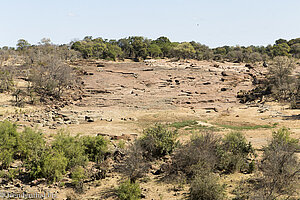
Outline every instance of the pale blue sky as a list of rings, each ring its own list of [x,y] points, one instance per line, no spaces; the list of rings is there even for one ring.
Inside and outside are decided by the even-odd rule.
[[[1,20],[0,31],[0,46],[15,46],[17,40],[23,38],[35,45],[43,37],[49,38],[56,44],[67,43],[74,39],[81,39],[85,36],[101,37],[111,39],[117,39],[129,36],[144,36],[148,38],[155,39],[160,36],[167,36],[173,41],[196,41],[211,47],[227,45],[262,45],[273,44],[276,39],[281,38],[290,39],[300,37],[300,0],[294,0],[180,0],[108,0],[104,1],[100,0],[0,0],[0,16]]]

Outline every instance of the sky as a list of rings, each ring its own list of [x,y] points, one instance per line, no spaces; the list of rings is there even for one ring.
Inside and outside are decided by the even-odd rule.
[[[279,38],[291,39],[300,37],[300,0],[294,0],[150,0],[45,0],[0,0],[0,46],[9,46],[14,47],[19,39],[24,39],[32,44],[36,44],[43,38],[50,38],[54,44],[65,44],[75,40],[82,39],[86,36],[100,37],[110,39],[118,39],[130,36],[143,36],[151,39],[155,39],[161,36],[166,36],[172,41],[195,41],[213,47],[228,45],[232,46],[239,45],[243,46],[254,45],[258,46],[272,44]]]

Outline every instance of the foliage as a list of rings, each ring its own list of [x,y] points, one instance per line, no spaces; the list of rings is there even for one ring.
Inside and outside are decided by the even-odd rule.
[[[53,152],[49,151],[51,152],[47,152],[42,159],[42,166],[41,170],[43,177],[44,177],[50,182],[54,182],[59,181],[66,172],[66,168],[68,163],[68,159],[62,153],[54,151]]]
[[[142,178],[144,174],[148,172],[149,166],[150,168],[149,164],[144,156],[144,150],[141,146],[140,140],[136,140],[135,142],[126,149],[126,156],[124,160],[119,166],[121,172],[128,176],[131,182],[135,183],[138,178]]]
[[[83,168],[84,167],[78,166],[73,169],[71,173],[72,183],[73,184],[75,188],[78,193],[82,193],[83,191],[83,180],[86,178],[85,171]]]
[[[248,160],[253,160],[256,156],[254,149],[251,144],[252,143],[247,143],[246,139],[241,132],[231,132],[226,135],[222,140],[221,144],[218,149],[218,154],[219,160],[220,158],[218,169],[223,170],[227,173],[231,173],[237,171],[248,171],[249,173],[249,164]]]
[[[171,131],[166,128],[162,125],[158,124],[153,127],[148,128],[143,131],[143,135],[141,139],[140,140],[141,147],[142,147],[149,158],[153,157],[155,158],[164,156],[171,153],[175,148],[177,144],[176,140],[178,135],[177,131]]]
[[[264,193],[265,199],[271,199],[277,196],[284,195],[294,195],[299,184],[300,172],[300,166],[299,159],[295,153],[300,149],[299,140],[290,137],[291,132],[287,128],[282,128],[277,131],[273,132],[273,137],[268,146],[264,147],[264,151],[263,156],[260,167],[263,173],[262,182],[262,186]]]
[[[23,132],[19,135],[18,142],[18,149],[17,149],[20,159],[27,162],[30,162],[35,158],[43,151],[45,150],[45,141],[43,136],[42,133],[36,130],[31,129],[27,127],[26,127]]]
[[[11,73],[7,72],[9,71],[4,71],[0,70],[0,93],[2,93],[6,91],[11,91],[13,89],[14,83]]]
[[[210,174],[197,174],[191,184],[190,191],[190,199],[193,200],[220,200],[225,199],[225,185],[221,184],[219,179],[218,176],[212,173],[208,173]]]
[[[178,44],[178,45],[174,47],[170,50],[172,55],[175,57],[186,59],[189,58],[193,58],[193,56],[196,52],[194,48],[191,44],[187,42],[182,42],[184,43]]]
[[[80,140],[79,136],[73,137],[67,132],[63,130],[62,130],[57,133],[57,134],[52,144],[52,148],[58,152],[61,152],[68,160],[67,170],[68,169],[70,169],[74,167],[80,166],[84,166],[86,165],[88,161],[88,157],[85,153],[85,148],[84,148],[82,140]]]
[[[108,141],[102,136],[99,135],[95,137],[87,136],[85,136],[81,137],[81,138],[84,148],[85,153],[88,157],[90,161],[93,161],[99,163],[103,160],[105,155],[108,151]]]
[[[130,180],[128,180],[124,182],[117,188],[117,194],[120,200],[137,200],[141,199],[141,191],[140,187],[138,183],[131,183]]]
[[[287,100],[294,93],[295,85],[294,87],[295,78],[291,76],[294,68],[295,68],[295,64],[294,60],[287,57],[275,57],[273,62],[272,63],[269,67],[268,78],[268,84],[271,86],[273,95],[278,99],[282,99]]]
[[[182,172],[189,178],[193,177],[197,173],[200,171],[206,171],[208,172],[214,170],[218,162],[217,151],[220,142],[220,138],[212,133],[205,133],[194,135],[188,143],[179,147],[172,156],[172,160],[173,162],[171,168],[171,174],[173,173],[178,174],[176,173]]]
[[[71,88],[74,83],[74,79],[73,75],[72,70],[69,66],[65,65],[62,60],[55,56],[51,55],[43,55],[40,59],[37,66],[31,70],[29,80],[32,84],[31,86],[34,90],[36,92],[42,96],[42,100],[43,98],[48,97],[60,98],[65,90]]]
[[[19,134],[17,131],[17,126],[7,121],[3,121],[5,122],[0,122],[0,164],[1,168],[8,168],[13,161],[15,157],[16,153],[17,145]]]

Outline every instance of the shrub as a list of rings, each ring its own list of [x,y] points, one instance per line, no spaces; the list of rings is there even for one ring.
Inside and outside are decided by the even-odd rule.
[[[13,90],[12,89],[14,85],[13,79],[11,74],[7,71],[1,71],[0,69],[0,93],[7,91]]]
[[[225,185],[218,183],[220,182],[218,176],[214,174],[211,173],[209,174],[196,175],[194,179],[191,184],[190,191],[190,199],[193,200],[220,200],[225,199]]]
[[[26,160],[26,162],[29,162],[36,157],[34,156],[39,154],[42,153],[40,152],[45,150],[45,141],[41,132],[36,131],[38,130],[33,130],[29,128],[25,128],[23,132],[21,132],[18,141],[18,147],[17,149],[19,156],[21,160]]]
[[[291,132],[287,128],[283,128],[273,133],[273,137],[271,141],[268,146],[264,147],[264,151],[263,156],[260,167],[263,173],[262,182],[262,188],[264,188],[264,194],[265,198],[270,199],[274,198],[275,196],[286,195],[293,195],[296,191],[298,185],[299,187],[300,169],[300,164],[296,154],[297,150],[299,150],[299,141],[290,137]]]
[[[218,154],[219,160],[220,158],[218,169],[223,170],[227,173],[232,173],[236,171],[248,171],[249,173],[249,161],[247,160],[253,160],[256,156],[255,152],[251,144],[252,143],[247,143],[246,139],[241,132],[232,132],[228,134],[222,139],[222,142],[218,149]],[[251,166],[252,170],[253,166]]]
[[[150,167],[149,164],[144,156],[144,151],[140,144],[139,140],[136,140],[135,142],[126,149],[126,158],[125,156],[124,162],[121,163],[119,167],[124,174],[125,174],[129,177],[130,181],[134,183],[138,178],[142,178],[144,174],[148,171],[149,167]]]
[[[108,142],[104,137],[99,135],[99,136],[94,137],[88,136],[84,136],[81,138],[83,143],[85,152],[89,159],[90,160],[99,163],[104,159],[105,155],[108,151]]]
[[[82,140],[80,140],[79,136],[74,137],[69,134],[70,133],[63,131],[65,130],[60,130],[62,131],[59,131],[55,138],[55,139],[52,144],[52,148],[57,151],[63,153],[64,155],[68,160],[67,170],[77,166],[84,166],[86,165],[88,161],[88,157],[85,153],[85,148],[84,148]]]
[[[124,182],[117,188],[117,194],[120,200],[136,200],[141,199],[141,191],[140,187],[138,183],[131,183],[130,180],[128,180]]]
[[[16,153],[18,136],[17,127],[16,125],[11,123],[7,121],[3,121],[5,122],[0,122],[0,160],[1,168],[8,168],[13,161]]]
[[[83,191],[83,181],[86,177],[85,174],[85,170],[80,166],[78,166],[73,169],[71,173],[72,183],[73,184],[75,188],[78,193],[82,193]]]
[[[188,143],[179,147],[175,152],[172,157],[173,162],[171,168],[171,173],[183,172],[186,176],[190,178],[195,175],[198,171],[210,171],[214,169],[218,162],[217,152],[217,148],[220,143],[220,138],[211,133],[207,132],[208,133],[203,133],[198,135],[194,135]]]
[[[271,87],[272,88],[272,92],[276,99],[283,100],[288,100],[294,92],[293,90],[295,89],[294,87],[295,77],[291,76],[294,69],[296,65],[295,64],[294,60],[291,59],[287,57],[279,56],[280,57],[275,57],[274,60],[269,67],[268,78],[268,83]]]
[[[43,177],[47,179],[50,182],[55,182],[60,180],[65,173],[66,172],[66,168],[68,163],[68,159],[62,153],[54,151],[55,152],[50,152],[45,155],[42,161],[42,167],[41,169]]]
[[[29,79],[32,84],[32,89],[37,93],[44,99],[48,97],[60,98],[66,89],[72,87],[74,83],[74,79],[72,70],[69,66],[65,65],[61,59],[54,55],[42,55],[40,60],[36,63],[37,65],[30,73]]]
[[[166,129],[163,125],[159,124],[158,124],[153,127],[148,128],[144,130],[142,138],[140,140],[141,147],[142,147],[149,158],[153,157],[155,158],[164,156],[171,153],[175,148],[178,143],[176,142],[178,134],[177,131],[170,131]]]

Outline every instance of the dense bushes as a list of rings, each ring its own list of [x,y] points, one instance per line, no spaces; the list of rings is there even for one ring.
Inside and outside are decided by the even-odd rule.
[[[296,154],[299,149],[299,140],[290,137],[291,132],[287,128],[282,128],[273,132],[272,139],[267,146],[263,147],[263,153],[262,158],[258,165],[258,170],[256,176],[249,178],[246,180],[241,182],[235,191],[237,197],[234,199],[264,199],[268,200],[279,199],[299,199],[299,190],[300,167],[299,158]]]
[[[84,148],[85,153],[91,161],[99,163],[104,159],[105,153],[107,153],[108,149],[107,147],[108,143],[101,135],[94,137],[88,136],[84,136],[81,138]]]
[[[74,180],[78,182],[82,177],[79,172],[82,168],[86,166],[88,161],[92,161],[100,163],[103,159],[105,154],[108,150],[108,143],[102,136],[92,137],[88,136],[80,137],[78,136],[74,137],[65,131],[59,131],[50,145],[46,143],[44,136],[38,131],[26,128],[21,132],[17,132],[17,126],[9,122],[5,121],[6,122],[0,122],[0,164],[1,168],[9,168],[11,164],[16,160],[20,160],[22,161],[27,173],[32,179],[41,178],[45,178],[50,182],[54,182],[60,180],[67,171],[72,171],[72,176]]]
[[[63,153],[63,154],[68,160],[67,170],[68,169],[70,169],[76,166],[84,166],[86,165],[88,160],[88,156],[85,152],[85,149],[83,145],[82,139],[77,136],[76,137],[70,136],[70,134],[62,130],[56,135],[55,139],[52,144],[52,147],[55,151]]]
[[[120,166],[121,172],[128,176],[131,182],[136,182],[137,179],[142,177],[148,170],[150,166],[149,161],[160,158],[166,155],[171,153],[177,145],[177,131],[171,131],[162,125],[160,124],[155,125],[155,126],[145,129],[141,138],[136,140],[135,142],[126,149],[126,157]]]
[[[196,135],[191,138],[190,142],[178,148],[173,155],[173,163],[170,170],[170,174],[181,172],[185,174],[188,179],[192,178],[196,174],[203,171],[212,172],[218,170],[223,173],[232,173],[238,171],[252,172],[253,168],[254,161],[255,155],[254,150],[250,143],[247,143],[245,137],[241,133],[237,132],[233,132],[228,134],[222,139],[216,136],[211,133],[203,133],[199,135]]]

